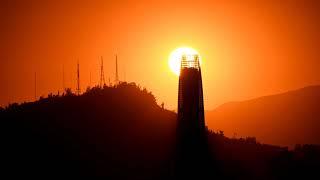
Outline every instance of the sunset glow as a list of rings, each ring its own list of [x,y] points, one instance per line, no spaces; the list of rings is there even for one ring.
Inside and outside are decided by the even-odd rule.
[[[206,110],[212,110],[221,105],[230,101],[239,101],[283,92],[320,83],[319,69],[320,63],[318,56],[319,28],[319,6],[301,1],[274,3],[270,1],[252,1],[244,3],[237,1],[208,1],[200,0],[195,3],[191,1],[159,0],[149,1],[145,0],[111,1],[42,1],[36,0],[31,3],[27,1],[4,1],[3,10],[4,24],[0,46],[2,50],[0,64],[0,106],[4,107],[10,103],[34,101],[35,94],[35,73],[37,74],[36,89],[36,97],[45,97],[50,93],[62,93],[65,88],[76,89],[77,61],[80,65],[80,87],[83,92],[89,86],[93,87],[100,84],[101,55],[104,60],[104,73],[106,82],[115,83],[115,54],[118,54],[118,72],[120,81],[135,82],[151,91],[156,96],[159,103],[164,101],[166,109],[177,110],[177,79],[179,72],[179,59],[168,58],[182,47],[189,47],[201,54],[202,66]]]
[[[320,0],[260,1],[216,0],[68,0],[0,0],[0,126],[4,139],[2,143],[4,171],[8,176],[24,174],[31,177],[74,176],[105,177],[109,179],[265,179],[295,179],[300,176],[306,179],[320,179],[320,85]]]
[[[200,64],[201,62],[201,58],[199,54],[195,49],[188,47],[182,47],[178,48],[173,51],[172,52],[169,57],[169,66],[173,73],[179,76],[180,72],[180,67],[182,55],[187,55],[187,58],[189,58],[193,56],[194,55],[199,55],[200,59]]]

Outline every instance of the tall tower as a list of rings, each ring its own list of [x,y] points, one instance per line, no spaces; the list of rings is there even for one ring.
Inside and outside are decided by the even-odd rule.
[[[80,70],[79,65],[79,61],[78,59],[77,66],[77,89],[76,90],[78,95],[80,95],[81,90],[80,89]]]
[[[100,79],[100,88],[102,88],[105,84],[104,69],[103,62],[103,58],[101,55],[101,64]]]
[[[209,158],[208,153],[206,134],[205,127],[204,110],[203,95],[202,82],[201,69],[198,55],[183,55],[181,58],[181,63],[179,80],[178,95],[177,139],[176,168],[175,172],[178,179],[201,179],[206,173],[207,162]]]
[[[116,61],[116,65],[115,78],[115,84],[119,84],[118,70],[118,66],[117,55],[115,55]]]
[[[205,129],[204,110],[203,95],[202,80],[201,69],[198,55],[183,55],[182,57],[180,70],[178,94],[178,121],[180,128],[181,132],[185,134],[189,134],[191,136],[196,136],[202,133]]]

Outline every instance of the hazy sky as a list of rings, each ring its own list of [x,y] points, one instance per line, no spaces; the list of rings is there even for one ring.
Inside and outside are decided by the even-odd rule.
[[[37,87],[38,95],[46,95],[50,92],[56,93],[62,90],[62,66],[65,70],[65,85],[75,90],[76,80],[76,63],[79,58],[81,73],[81,86],[83,91],[89,84],[91,71],[91,85],[97,84],[99,80],[99,73],[100,55],[105,58],[105,79],[113,81],[115,69],[114,55],[118,53],[119,65],[119,75],[121,80],[133,81],[150,90],[157,97],[158,103],[165,102],[165,106],[170,109],[176,109],[177,99],[178,78],[168,67],[168,57],[171,51],[180,46],[189,46],[197,49],[203,59],[203,78],[205,102],[205,109],[211,109],[228,101],[243,100],[260,96],[282,92],[314,84],[320,84],[320,60],[319,56],[320,48],[320,1],[240,1],[159,1],[146,0],[136,1],[125,1],[121,0],[107,1],[60,1],[56,0],[48,1],[27,1],[1,0],[0,5],[1,24],[0,37],[0,105],[4,106],[9,102],[18,102],[34,100],[34,72],[37,72]]]

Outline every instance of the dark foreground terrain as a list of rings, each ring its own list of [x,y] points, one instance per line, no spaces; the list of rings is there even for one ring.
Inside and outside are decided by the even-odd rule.
[[[79,97],[68,91],[62,95],[50,95],[46,98],[42,98],[36,102],[10,105],[4,109],[0,109],[1,134],[1,176],[46,177],[86,176],[93,177],[99,176],[111,179],[180,179],[177,175],[176,149],[178,142],[176,135],[177,126],[175,113],[164,109],[157,105],[155,97],[149,92],[133,84],[122,83],[116,87],[92,88]],[[205,151],[210,153],[201,155],[208,158],[196,173],[202,173],[201,169],[207,169],[198,177],[213,179],[315,179],[319,178],[320,162],[320,146],[314,145],[297,145],[293,151],[283,147],[261,144],[252,137],[238,139],[225,137],[223,132],[215,132],[208,130],[205,134],[204,138],[206,142]],[[192,159],[196,159],[200,154],[194,154],[188,159],[183,160],[185,168],[194,166]]]

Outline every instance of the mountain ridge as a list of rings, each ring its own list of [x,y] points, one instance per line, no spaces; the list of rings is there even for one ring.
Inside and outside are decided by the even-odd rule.
[[[268,144],[273,144],[292,147],[296,144],[320,144],[320,134],[316,132],[320,129],[320,115],[318,111],[320,104],[320,85],[315,85],[289,91],[273,95],[264,96],[243,101],[236,101],[223,104],[211,111],[207,111],[206,120],[209,128],[224,130],[228,136],[233,136],[237,135],[244,136],[248,135],[257,137],[261,141]],[[274,138],[270,138],[273,134],[271,133],[277,133],[278,137],[283,139],[278,141]],[[266,128],[269,127],[274,132],[272,132]],[[300,134],[295,136],[294,133]],[[311,132],[307,132],[309,128]],[[282,130],[282,133],[278,133]],[[294,142],[295,139],[298,142]]]
[[[309,85],[311,86],[306,86],[304,87],[291,90],[274,94],[265,95],[253,98],[250,98],[245,100],[229,101],[220,105],[216,106],[218,107],[206,111],[213,111],[217,109],[228,105],[231,104],[239,103],[249,101],[261,99],[268,98],[280,95],[289,94],[293,94],[301,91],[302,90],[311,90],[318,89],[320,92],[320,85]]]

